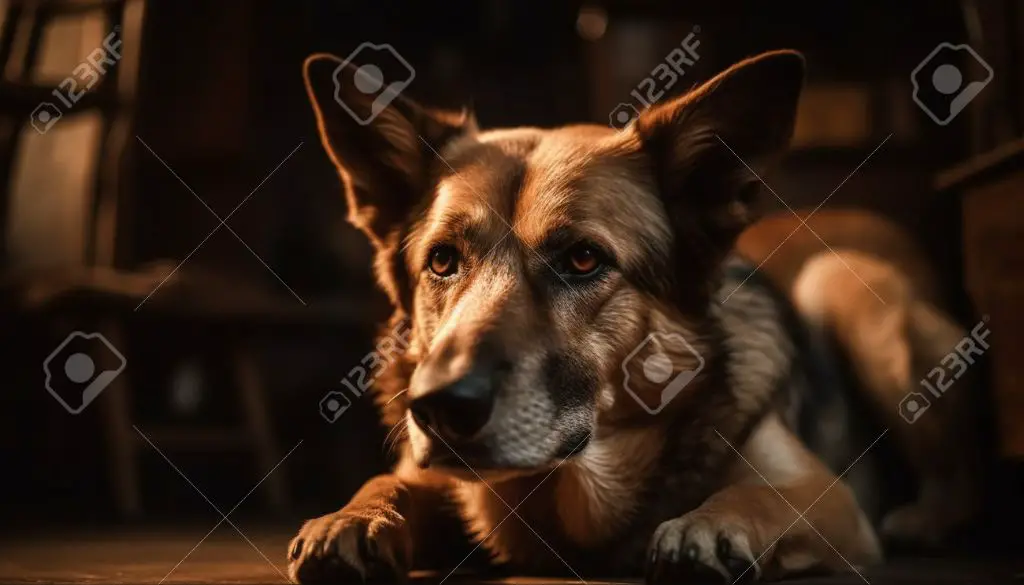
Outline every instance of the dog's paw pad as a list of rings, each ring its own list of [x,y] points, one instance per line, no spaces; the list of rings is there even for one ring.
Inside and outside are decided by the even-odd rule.
[[[391,514],[366,517],[343,511],[306,522],[288,547],[289,577],[296,583],[345,583],[381,580],[404,580],[410,564],[411,541],[404,519]]]
[[[648,583],[675,583],[685,581],[716,583],[730,583],[752,581],[760,577],[761,572],[750,544],[750,531],[743,523],[731,520],[727,521],[708,514],[692,513],[685,516],[662,523],[655,532],[650,544],[646,579]]]

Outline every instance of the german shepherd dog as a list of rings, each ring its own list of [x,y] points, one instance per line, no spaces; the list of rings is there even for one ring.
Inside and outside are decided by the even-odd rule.
[[[776,51],[742,61],[684,96],[650,107],[623,131],[589,125],[480,131],[470,113],[434,112],[400,95],[366,124],[345,110],[370,115],[373,97],[355,88],[353,67],[330,55],[311,55],[303,70],[324,146],[341,175],[352,223],[368,235],[375,249],[374,273],[395,308],[389,328],[406,321],[412,330],[408,348],[376,383],[384,421],[401,433],[394,472],[373,478],[340,511],[306,522],[289,547],[290,577],[298,582],[399,578],[434,561],[446,514],[452,514],[495,564],[530,574],[646,577],[649,582],[674,581],[687,576],[773,579],[805,569],[846,570],[879,562],[882,550],[851,489],[798,438],[787,412],[811,380],[797,368],[791,301],[752,279],[755,266],[731,255],[738,236],[752,222],[760,172],[789,147],[805,62],[793,51]]]

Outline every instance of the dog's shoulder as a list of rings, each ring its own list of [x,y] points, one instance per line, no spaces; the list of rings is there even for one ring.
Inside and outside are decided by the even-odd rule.
[[[739,396],[760,397],[765,390],[765,381],[770,380],[773,387],[773,410],[781,419],[807,446],[833,468],[847,457],[847,447],[853,418],[859,415],[855,401],[856,383],[843,348],[827,328],[820,323],[801,314],[783,291],[779,290],[768,276],[760,273],[754,263],[735,255],[725,267],[719,299],[729,352],[731,382]]]
[[[764,277],[758,273],[757,267],[742,257],[733,255],[725,264],[715,307],[724,332],[724,349],[727,354],[728,384],[742,407],[744,402],[755,402],[763,404],[769,394],[775,403],[785,405],[787,391],[794,380],[795,370],[799,362],[799,349],[802,345],[802,327],[787,298]]]

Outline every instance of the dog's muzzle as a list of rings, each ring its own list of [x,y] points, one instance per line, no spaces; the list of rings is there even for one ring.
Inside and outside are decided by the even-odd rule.
[[[461,443],[473,438],[480,432],[490,419],[494,404],[495,392],[492,372],[472,371],[461,378],[442,387],[430,390],[410,403],[411,418],[428,434],[436,435],[442,440],[449,443]]]

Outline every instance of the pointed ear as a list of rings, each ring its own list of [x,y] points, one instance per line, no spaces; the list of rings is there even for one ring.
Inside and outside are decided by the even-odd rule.
[[[378,251],[392,245],[393,234],[425,192],[428,170],[436,155],[431,149],[439,151],[450,140],[476,131],[475,119],[466,111],[457,114],[430,110],[399,94],[412,78],[412,71],[407,79],[387,85],[379,68],[350,63],[330,54],[317,54],[306,58],[303,69],[306,89],[315,113],[322,143],[341,175],[349,208],[349,221],[367,234]]]
[[[654,178],[677,233],[687,237],[700,232],[705,247],[710,246],[720,255],[727,253],[738,235],[753,219],[751,204],[760,187],[759,177],[765,166],[787,149],[791,138],[804,74],[804,58],[795,51],[774,51],[740,62],[693,91],[669,102],[654,106],[641,114],[633,124],[633,130],[653,168]]]

